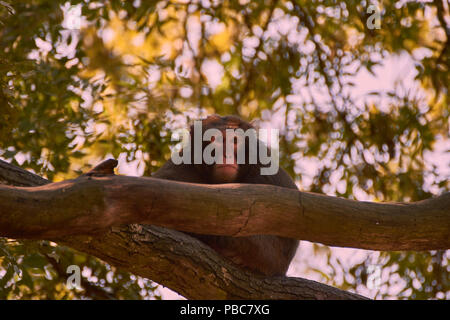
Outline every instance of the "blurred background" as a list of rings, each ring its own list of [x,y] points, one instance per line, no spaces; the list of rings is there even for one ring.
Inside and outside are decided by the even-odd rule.
[[[213,113],[238,115],[247,120],[257,120],[259,126],[280,129],[281,163],[302,190],[359,200],[382,201],[417,201],[450,191],[450,167],[449,105],[450,15],[447,1],[215,1],[117,1],[1,0],[0,5],[0,158],[54,181],[74,178],[109,156],[119,159],[118,173],[139,176],[152,174],[170,157],[171,131],[185,127],[193,120]],[[111,266],[96,258],[47,241],[22,241],[0,238],[0,299],[168,299],[181,297],[155,283]],[[384,252],[330,247],[303,241],[287,274],[315,280],[376,299],[450,299],[450,251],[410,252]],[[66,267],[75,264],[83,269],[83,290],[69,290],[65,285],[67,278]]]

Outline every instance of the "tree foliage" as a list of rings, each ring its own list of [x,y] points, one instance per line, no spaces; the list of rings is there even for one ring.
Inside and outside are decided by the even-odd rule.
[[[425,158],[449,137],[449,74],[450,44],[449,6],[443,1],[424,2],[380,1],[375,4],[380,13],[381,29],[370,29],[367,24],[371,2],[363,1],[117,1],[72,1],[29,0],[0,2],[0,157],[55,181],[73,177],[108,155],[133,163],[139,174],[150,175],[169,157],[172,130],[185,126],[191,119],[211,113],[236,114],[247,119],[260,119],[260,126],[270,124],[281,129],[281,162],[302,189],[349,198],[382,201],[418,201],[449,190],[449,174]],[[9,298],[99,298],[99,287],[106,298],[144,298],[154,296],[154,284],[111,267],[97,259],[48,242],[29,242],[4,239],[0,243],[0,297]],[[360,290],[365,283],[368,264],[379,264],[388,275],[383,289],[394,287],[395,278],[405,279],[402,292],[393,294],[381,289],[376,297],[421,298],[449,298],[449,252],[383,252],[351,267],[341,264],[330,248],[314,244],[316,252],[325,252],[330,272],[319,270],[324,282],[349,290]],[[364,93],[362,73],[376,75],[393,56],[406,62],[415,79],[400,76],[389,89],[379,89],[376,84],[389,81],[381,76],[371,78],[374,89]],[[82,265],[86,270],[86,281],[95,289],[76,292],[64,288],[65,275],[59,271],[71,264]],[[78,29],[77,8],[81,10],[81,23]],[[339,280],[338,273],[346,274]]]

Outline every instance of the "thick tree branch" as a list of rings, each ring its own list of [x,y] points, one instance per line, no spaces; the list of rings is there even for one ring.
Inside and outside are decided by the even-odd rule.
[[[306,279],[281,277],[265,278],[242,270],[220,257],[211,249],[199,241],[183,233],[159,227],[133,224],[128,226],[114,227],[110,231],[95,237],[89,237],[75,236],[56,241],[100,258],[108,263],[149,279],[168,287],[189,299],[305,299],[309,300],[336,299],[365,299],[364,297],[344,291]]]
[[[64,236],[59,238],[49,239],[98,257],[111,264],[152,280],[164,285],[190,299],[365,299],[364,297],[344,291],[306,279],[278,277],[274,278],[263,278],[242,270],[220,257],[211,249],[199,241],[180,232],[159,227],[133,224],[129,225],[109,228],[106,232],[92,236]],[[38,179],[34,175],[0,160],[0,179],[8,183],[8,181],[16,182],[17,178],[5,171],[12,169],[23,178],[21,185],[32,185]],[[83,177],[92,177],[97,175],[106,168],[108,173],[117,162],[107,161]],[[50,184],[50,181],[41,178],[44,183]]]
[[[323,243],[328,245],[378,250],[430,250],[450,248],[450,193],[428,200],[412,203],[385,203],[361,202],[267,185],[250,185],[240,184],[208,185],[192,184],[145,177],[116,176],[112,173],[115,159],[100,165],[91,172],[73,180],[69,180],[37,187],[22,187],[0,186],[0,235],[15,238],[45,239],[105,231],[112,226],[134,223],[145,223],[188,232],[207,234],[241,236],[260,234],[270,234]]]

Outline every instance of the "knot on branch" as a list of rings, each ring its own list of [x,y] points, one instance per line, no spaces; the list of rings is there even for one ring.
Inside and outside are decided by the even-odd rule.
[[[93,168],[93,169],[86,173],[80,176],[81,177],[99,176],[114,175],[114,168],[118,165],[118,161],[114,159],[108,159],[99,164]]]

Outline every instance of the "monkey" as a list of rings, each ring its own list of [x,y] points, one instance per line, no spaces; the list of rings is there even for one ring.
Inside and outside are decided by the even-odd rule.
[[[239,237],[208,235],[188,233],[212,248],[220,255],[242,268],[264,276],[284,276],[296,252],[299,242],[298,240],[270,235],[259,235]],[[223,164],[214,163],[208,165],[202,160],[201,164],[187,163],[176,164],[170,159],[158,170],[151,177],[192,183],[209,184],[240,183],[245,184],[262,184],[273,185],[297,190],[297,186],[285,170],[278,168],[278,172],[273,175],[261,175],[260,169],[265,166],[258,160],[255,164],[250,163],[247,150],[244,164],[237,164],[236,155],[238,147],[235,138],[233,154],[228,154],[224,148],[223,153]],[[226,129],[255,129],[252,125],[236,116],[226,116],[212,115],[201,121],[203,132],[212,128],[220,130],[226,139]],[[202,151],[209,144],[215,142],[213,137],[210,141],[202,142]],[[248,136],[243,146],[249,151]],[[194,129],[191,125],[190,134],[192,143]],[[225,162],[227,156],[232,161]]]

